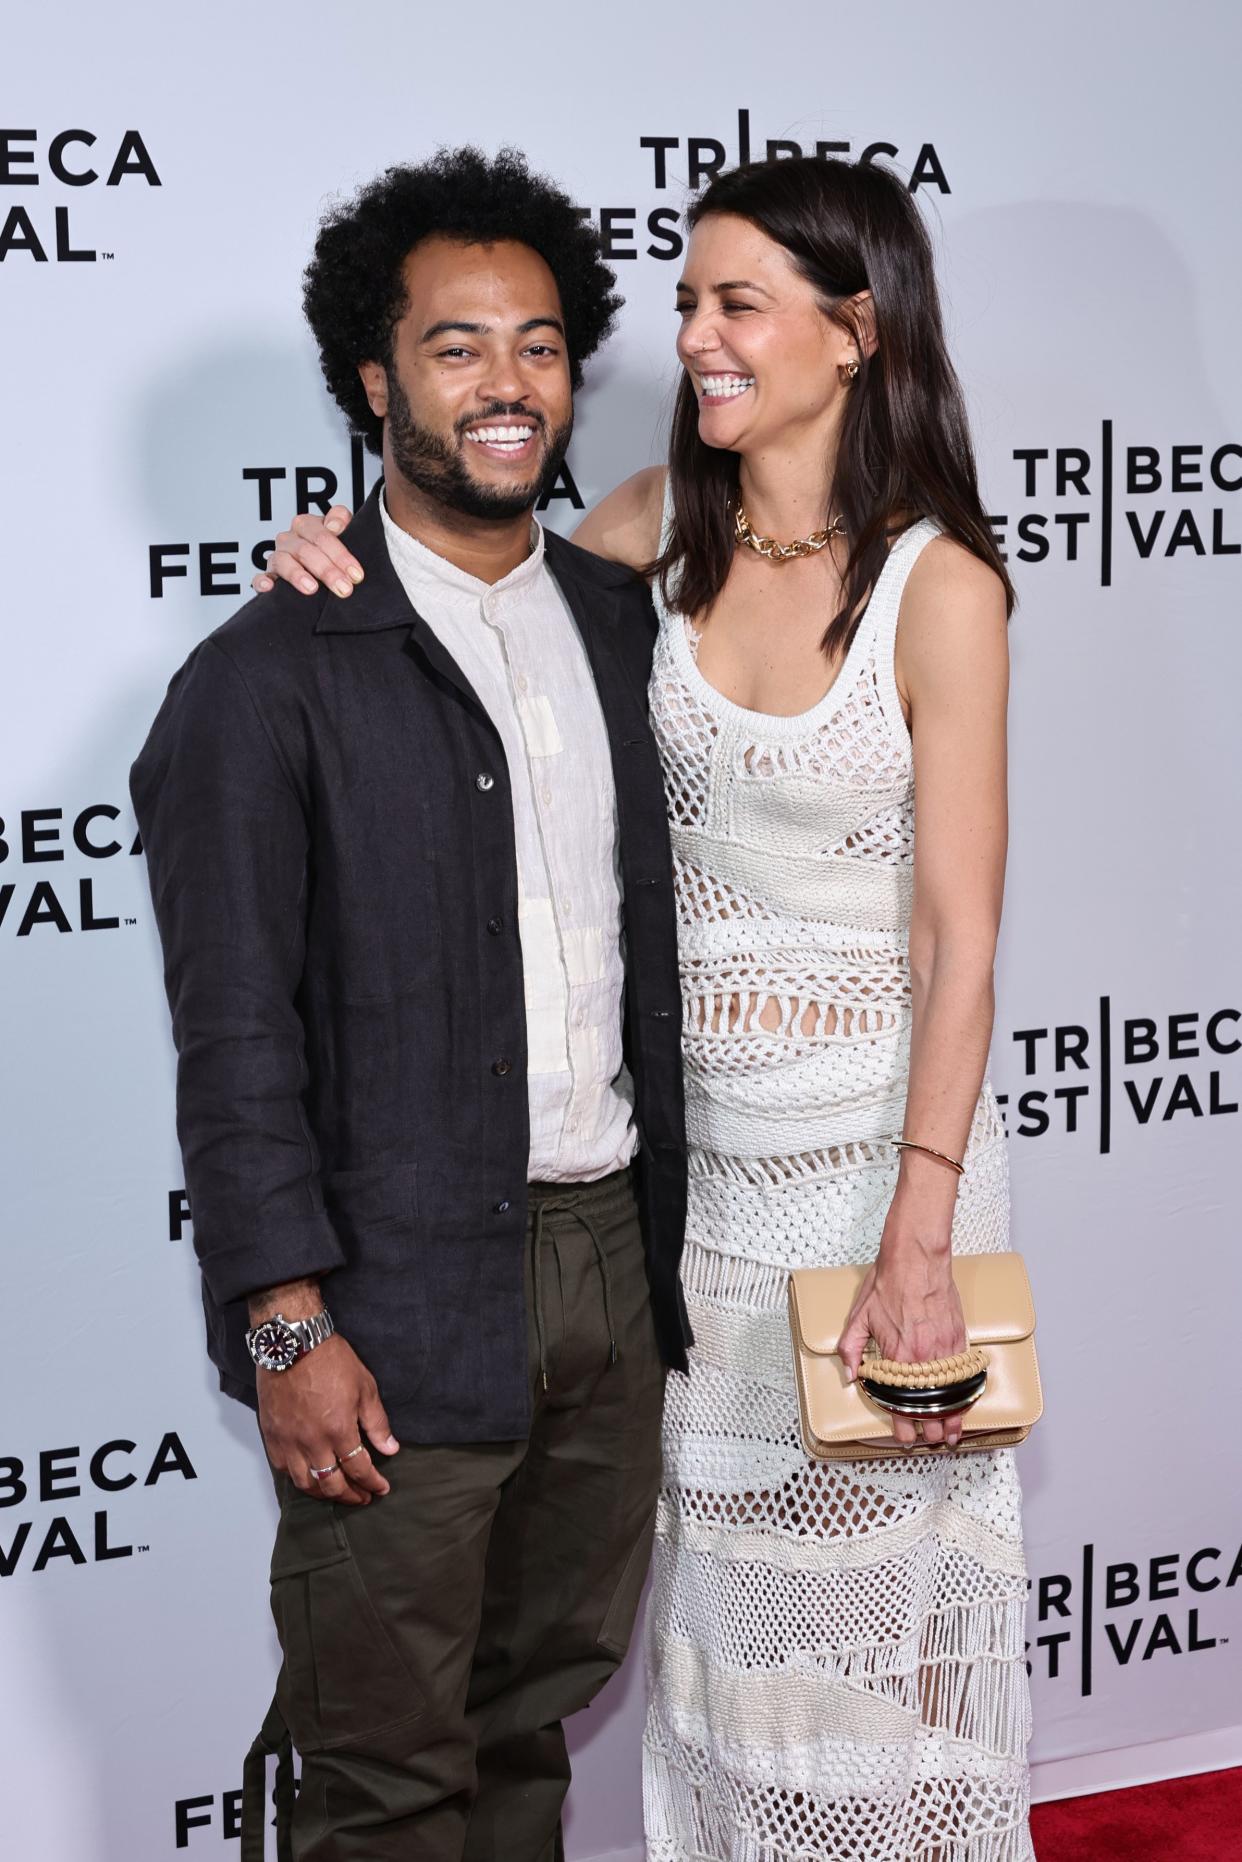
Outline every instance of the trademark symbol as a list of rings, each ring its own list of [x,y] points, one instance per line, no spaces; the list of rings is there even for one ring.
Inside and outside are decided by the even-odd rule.
[[[136,926],[137,922],[137,917],[127,916],[124,921],[127,926]]]
[[[114,253],[110,251],[101,251],[99,255],[100,261],[113,261],[115,257]]]
[[[142,1544],[136,1546],[134,1549],[136,1553],[141,1554],[148,1553],[150,1548],[148,1544]]]

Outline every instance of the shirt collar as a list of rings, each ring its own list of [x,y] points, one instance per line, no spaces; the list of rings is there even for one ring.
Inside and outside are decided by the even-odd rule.
[[[385,539],[391,559],[404,580],[411,575],[423,586],[449,588],[480,599],[529,584],[541,574],[545,565],[544,531],[532,518],[531,531],[531,552],[527,558],[496,583],[489,583],[468,573],[430,549],[402,528],[391,517],[382,491],[379,504]]]

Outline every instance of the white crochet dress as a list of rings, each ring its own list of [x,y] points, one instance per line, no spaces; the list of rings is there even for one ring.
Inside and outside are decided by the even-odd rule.
[[[650,703],[663,761],[675,859],[685,1032],[690,1198],[683,1281],[696,1339],[689,1378],[670,1377],[648,1643],[651,1702],[644,1744],[648,1862],[1022,1862],[1033,1856],[1027,1827],[1029,1706],[1024,1647],[1026,1580],[1012,1452],[821,1465],[801,1449],[785,1305],[790,1267],[872,1260],[894,1190],[909,1059],[908,937],[914,851],[912,753],[894,682],[893,651],[900,596],[911,566],[936,529],[920,522],[894,546],[838,679],[819,706],[794,718],[754,713],[727,701],[701,677],[687,623],[662,608]],[[1008,1246],[1007,1154],[994,1096],[985,1084],[973,1124],[952,1233],[955,1252],[988,1252]]]

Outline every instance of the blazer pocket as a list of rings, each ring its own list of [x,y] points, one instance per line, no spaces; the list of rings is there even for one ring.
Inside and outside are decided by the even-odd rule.
[[[383,1238],[383,1254],[387,1259],[402,1258],[413,1238],[418,1209],[416,1165],[411,1163],[395,1167],[353,1169],[331,1173],[324,1182],[324,1201],[342,1242],[354,1262],[363,1264],[375,1255],[374,1240]]]

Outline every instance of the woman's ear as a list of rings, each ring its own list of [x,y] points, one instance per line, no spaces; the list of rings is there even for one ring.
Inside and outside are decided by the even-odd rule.
[[[388,389],[386,369],[377,362],[369,361],[358,364],[358,371],[372,412],[377,418],[384,419],[388,411]]]

